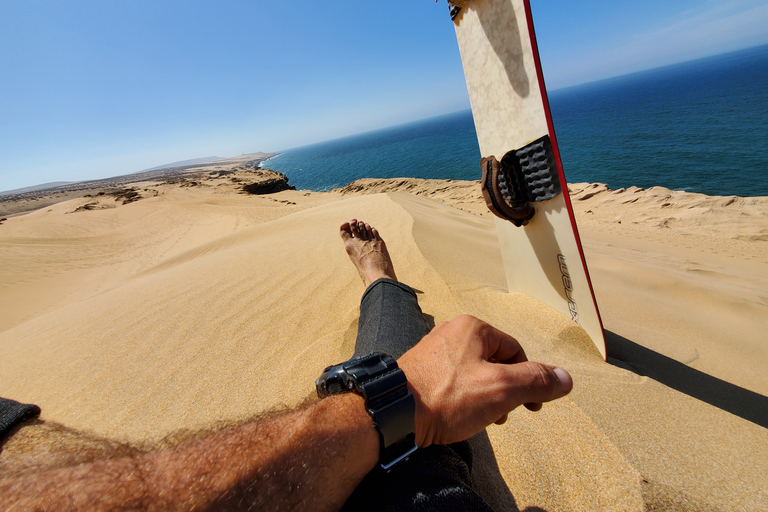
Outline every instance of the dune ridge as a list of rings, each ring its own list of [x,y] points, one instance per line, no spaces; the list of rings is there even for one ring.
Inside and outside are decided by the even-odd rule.
[[[768,387],[762,368],[768,359],[766,346],[768,253],[762,234],[768,233],[768,198],[714,198],[659,189],[611,191],[601,184],[571,184],[572,199],[609,341],[609,363],[603,362],[582,329],[568,319],[524,295],[507,292],[493,221],[482,202],[477,183],[445,180],[364,180],[328,193],[289,190],[267,195],[242,194],[242,181],[249,175],[238,172],[195,179],[197,184],[146,182],[139,200],[102,209],[77,210],[93,198],[75,198],[4,222],[0,229],[0,256],[3,318],[0,324],[0,389],[3,396],[42,405],[44,419],[126,442],[157,441],[182,429],[195,430],[224,419],[241,420],[265,410],[296,404],[313,392],[313,381],[324,366],[348,358],[354,343],[361,284],[337,237],[340,222],[356,216],[377,226],[387,241],[400,278],[418,289],[421,307],[436,323],[469,312],[518,337],[530,358],[567,367],[577,383],[571,395],[536,414],[516,409],[507,424],[487,428],[497,467],[480,464],[475,474],[498,509],[599,510],[755,510],[768,501],[768,418],[764,408]],[[275,369],[291,368],[292,380],[275,379]]]

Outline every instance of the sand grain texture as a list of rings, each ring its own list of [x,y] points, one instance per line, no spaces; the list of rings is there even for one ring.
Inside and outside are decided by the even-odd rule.
[[[400,278],[417,289],[422,308],[436,323],[469,312],[518,337],[530,358],[565,367],[574,375],[574,393],[538,413],[517,409],[506,424],[487,429],[498,465],[479,464],[477,475],[500,510],[718,510],[760,510],[768,503],[768,380],[763,369],[768,361],[768,241],[768,198],[714,198],[659,189],[612,191],[601,185],[572,184],[573,202],[609,341],[609,362],[604,362],[578,325],[528,297],[507,291],[493,220],[482,205],[476,183],[445,180],[364,180],[327,194],[291,191],[256,196],[239,193],[244,171],[182,183],[137,184],[141,199],[125,204],[106,199],[76,198],[8,219],[0,227],[0,395],[41,405],[44,419],[123,441],[158,440],[178,430],[203,428],[221,420],[240,420],[271,408],[295,405],[313,392],[314,380],[325,365],[349,358],[353,348],[362,286],[338,239],[338,224],[355,216],[375,225],[386,239]],[[499,488],[499,474],[509,489]]]

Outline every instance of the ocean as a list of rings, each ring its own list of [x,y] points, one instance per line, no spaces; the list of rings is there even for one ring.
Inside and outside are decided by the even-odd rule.
[[[664,186],[671,189],[715,195],[768,196],[768,45],[549,92],[550,106],[567,182],[602,182],[613,188]],[[263,163],[264,167],[283,172],[298,189],[325,191],[364,177],[385,178],[398,177],[443,178],[472,180],[480,178],[480,155],[471,112],[467,110],[434,118],[289,150]]]

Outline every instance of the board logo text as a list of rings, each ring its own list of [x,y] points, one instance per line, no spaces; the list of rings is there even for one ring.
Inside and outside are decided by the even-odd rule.
[[[562,280],[569,309],[573,321],[579,324],[579,317],[576,304],[573,298],[573,288],[572,283],[564,255],[558,254],[557,258],[562,276]]]

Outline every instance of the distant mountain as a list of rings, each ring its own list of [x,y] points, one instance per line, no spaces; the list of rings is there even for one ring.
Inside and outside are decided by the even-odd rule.
[[[222,159],[221,157],[215,156],[208,156],[210,157],[205,157],[181,161],[165,164],[155,167],[143,170],[136,173],[152,171],[164,169],[169,168],[180,167],[199,164],[206,163],[213,161]]]
[[[32,192],[37,191],[44,190],[76,182],[60,181],[57,182],[53,182],[27,187],[11,190],[4,191],[0,191],[0,196],[5,195],[18,194],[28,192]]]

